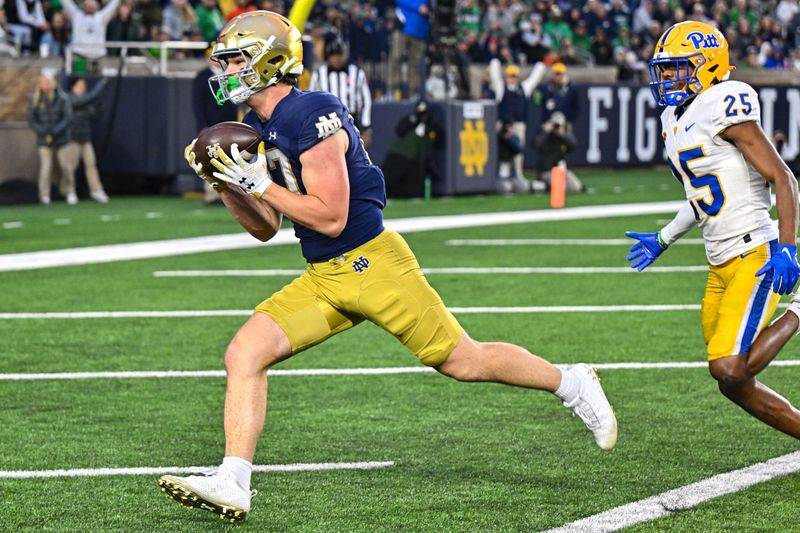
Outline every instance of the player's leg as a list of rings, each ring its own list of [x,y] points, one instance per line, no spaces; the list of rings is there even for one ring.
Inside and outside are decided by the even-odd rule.
[[[95,200],[101,203],[107,203],[109,199],[104,190],[99,174],[96,161],[96,155],[93,146],[91,142],[84,142],[79,144],[81,152],[81,159],[83,160],[86,177],[90,192],[90,197]]]
[[[352,292],[360,295],[358,302],[359,309],[367,318],[395,336],[425,364],[448,376],[461,381],[489,381],[553,392],[593,430],[597,443],[606,450],[612,448],[616,440],[616,420],[595,373],[588,365],[577,365],[564,371],[521,347],[508,343],[496,342],[484,343],[475,341],[466,334],[425,278],[411,250],[399,235],[386,231],[373,242],[356,251],[372,265],[361,274],[360,290]]]
[[[788,311],[768,328],[762,330],[776,308],[779,298],[771,289],[771,275],[759,278],[754,274],[768,259],[769,245],[762,245],[752,253],[743,254],[720,267],[712,267],[703,308],[704,332],[708,346],[709,372],[718,381],[720,391],[728,398],[758,419],[790,435],[800,438],[800,413],[781,396],[755,379],[755,375],[768,365],[797,329],[798,321],[794,311]],[[716,306],[706,306],[708,300],[716,300]],[[724,292],[720,297],[718,285],[724,285]],[[715,275],[718,283],[712,283]]]
[[[226,350],[225,361],[227,384],[224,411],[224,424],[226,443],[225,457],[220,467],[207,476],[163,476],[158,482],[168,496],[183,504],[211,511],[230,521],[243,520],[249,511],[251,498],[250,479],[253,458],[266,416],[268,383],[266,374],[273,365],[354,325],[358,320],[340,313],[316,294],[316,286],[309,281],[309,274],[304,274],[257,307],[256,312],[240,329]]]
[[[523,167],[524,161],[524,151],[513,156],[514,174],[514,180],[516,191],[524,193],[530,191],[531,185],[525,176]],[[520,145],[524,148],[526,145],[526,122],[514,122],[512,126],[513,133],[518,137]]]
[[[746,360],[740,356],[730,356],[709,362],[709,368],[712,375],[719,383],[719,389],[728,398],[756,418],[770,426],[796,438],[800,439],[800,412],[779,394],[754,378],[750,377],[746,365]]]
[[[49,204],[50,202],[52,171],[52,161],[55,151],[52,147],[41,146],[38,148],[40,167],[39,166],[38,182],[38,186],[40,202],[43,204]]]
[[[57,158],[61,171],[60,191],[66,198],[68,204],[76,204],[78,200],[75,190],[75,172],[78,162],[77,158],[79,153],[76,143],[71,142],[57,149]]]

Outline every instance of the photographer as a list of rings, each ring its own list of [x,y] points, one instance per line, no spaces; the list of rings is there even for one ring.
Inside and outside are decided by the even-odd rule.
[[[543,124],[542,131],[534,138],[534,146],[536,153],[536,167],[539,179],[549,187],[551,182],[551,169],[561,161],[566,161],[567,155],[576,148],[577,142],[569,126],[563,113],[556,111],[551,115],[550,119]],[[586,188],[572,171],[567,168],[566,175],[566,192],[571,193],[585,192]]]
[[[444,130],[431,114],[426,101],[422,100],[417,103],[413,113],[401,120],[395,128],[397,138],[387,154],[382,166],[385,179],[387,195],[392,198],[420,198],[426,196],[426,178],[435,179],[436,173],[433,162],[434,147],[443,140]]]

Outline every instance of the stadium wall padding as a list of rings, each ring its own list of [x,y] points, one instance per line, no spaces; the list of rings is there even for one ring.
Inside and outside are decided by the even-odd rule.
[[[105,155],[99,163],[103,176],[136,175],[166,176],[186,173],[182,153],[184,146],[196,136],[191,107],[191,79],[175,78],[127,77],[122,79],[114,114],[114,89],[107,90],[104,95],[104,111],[94,131],[98,155]],[[661,110],[653,103],[648,87],[619,85],[578,85],[581,108],[574,129],[580,145],[569,157],[570,164],[577,166],[590,165],[611,166],[650,165],[663,163],[663,144],[661,139],[659,115]],[[789,160],[800,154],[800,87],[757,87],[762,107],[762,123],[769,136],[777,129],[786,131],[787,141],[782,155]],[[394,128],[398,121],[414,108],[410,102],[391,103],[375,102],[373,110],[373,142],[369,152],[374,162],[380,163],[394,140]],[[446,127],[448,150],[459,150],[458,140],[464,124],[458,120],[451,120],[440,104],[433,104],[432,109]],[[534,107],[529,116],[526,165],[531,167],[535,160],[529,144],[540,128],[540,110]],[[491,165],[496,165],[496,140],[487,126]],[[493,104],[486,102],[487,118],[496,116]],[[445,157],[458,159],[459,153],[448,153]],[[105,154],[98,153],[106,142],[108,146]],[[481,192],[468,187],[460,192]],[[108,123],[113,114],[113,125]]]

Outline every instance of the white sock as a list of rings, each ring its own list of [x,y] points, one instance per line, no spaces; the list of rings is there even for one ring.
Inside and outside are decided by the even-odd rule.
[[[580,380],[568,369],[560,369],[562,374],[561,382],[558,388],[554,393],[561,400],[566,403],[571,403],[577,398],[580,392],[581,384]]]
[[[241,458],[233,456],[226,456],[223,460],[221,468],[231,473],[240,485],[247,490],[249,490],[252,470],[253,466],[250,462]]]

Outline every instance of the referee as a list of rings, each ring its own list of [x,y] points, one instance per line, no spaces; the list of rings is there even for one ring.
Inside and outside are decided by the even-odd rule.
[[[372,100],[365,72],[355,64],[348,64],[343,43],[338,40],[333,40],[325,45],[326,63],[317,68],[313,73],[310,84],[310,90],[330,92],[340,98],[352,115],[366,146],[371,139],[371,108]]]

